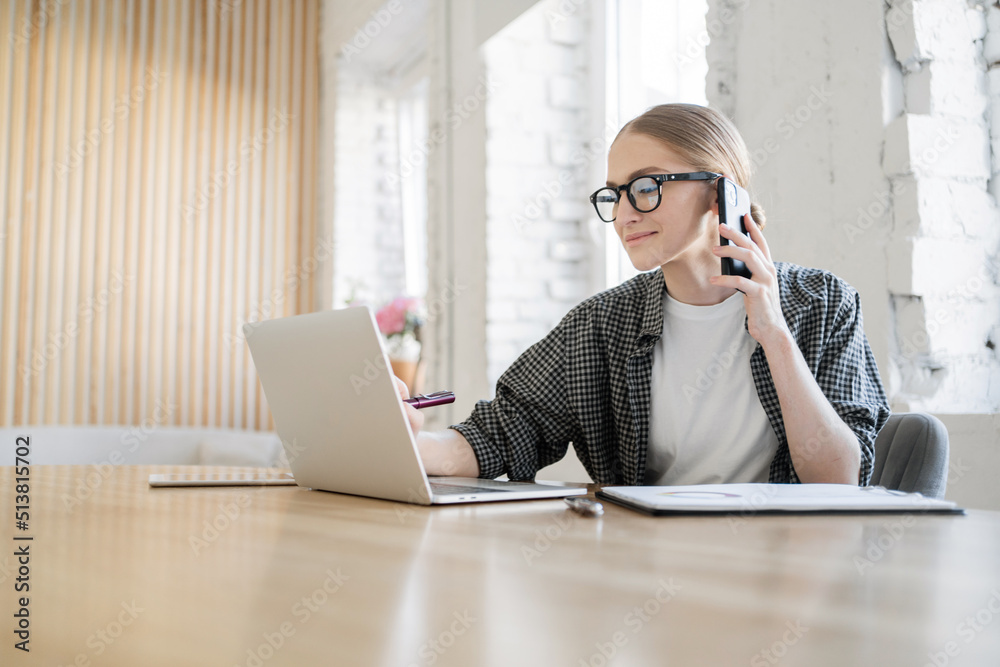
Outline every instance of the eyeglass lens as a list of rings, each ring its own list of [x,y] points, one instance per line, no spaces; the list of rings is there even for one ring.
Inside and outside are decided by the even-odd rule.
[[[632,182],[628,190],[630,202],[639,212],[649,212],[655,209],[659,203],[660,197],[660,188],[655,179],[648,177],[641,177]],[[598,191],[595,198],[596,207],[600,217],[605,221],[609,222],[614,220],[617,214],[619,199],[619,192],[611,188],[605,188]]]

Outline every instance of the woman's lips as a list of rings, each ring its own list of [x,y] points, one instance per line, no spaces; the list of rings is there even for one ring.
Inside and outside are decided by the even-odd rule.
[[[625,237],[625,244],[630,247],[641,243],[656,233],[656,232],[649,231],[647,232],[639,232],[630,234]]]

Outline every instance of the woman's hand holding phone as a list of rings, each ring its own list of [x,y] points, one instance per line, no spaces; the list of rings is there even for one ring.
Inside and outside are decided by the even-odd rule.
[[[727,225],[719,224],[720,235],[730,241],[728,245],[714,246],[713,251],[717,256],[734,258],[744,262],[752,274],[751,278],[734,275],[713,276],[709,279],[713,284],[736,289],[744,294],[748,331],[766,350],[781,339],[788,340],[791,336],[781,310],[777,274],[767,243],[761,230],[748,212],[742,219],[748,234],[743,234]]]

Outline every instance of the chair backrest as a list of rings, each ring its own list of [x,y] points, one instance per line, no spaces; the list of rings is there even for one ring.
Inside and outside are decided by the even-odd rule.
[[[919,492],[928,497],[943,498],[946,490],[948,467],[949,444],[947,431],[943,423],[932,415],[921,413],[901,413],[891,415],[874,442],[875,458],[871,484],[908,492]]]

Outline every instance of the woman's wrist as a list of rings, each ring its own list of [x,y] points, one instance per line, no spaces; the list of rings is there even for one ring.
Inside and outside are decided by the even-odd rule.
[[[767,332],[762,334],[757,338],[769,360],[777,356],[789,353],[794,351],[796,347],[796,342],[787,327],[782,322],[782,326],[776,326]]]
[[[430,432],[421,432],[417,438],[417,448],[423,462],[427,475],[444,476],[479,477],[479,467],[478,460],[471,446],[461,433],[451,428],[444,431]]]

